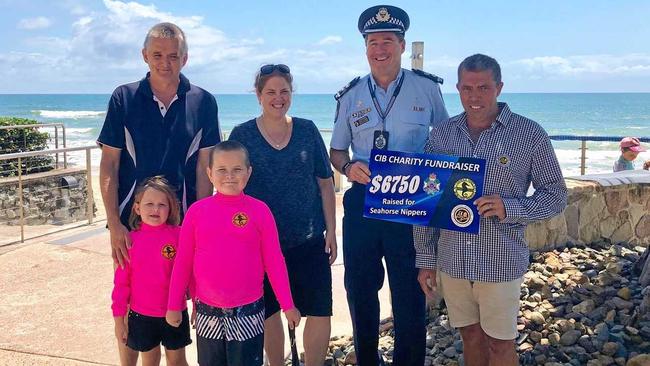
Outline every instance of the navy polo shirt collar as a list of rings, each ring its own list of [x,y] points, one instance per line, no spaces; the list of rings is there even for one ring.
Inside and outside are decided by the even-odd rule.
[[[179,83],[176,94],[179,98],[190,90],[191,86],[189,80],[181,73],[179,76]],[[140,85],[138,91],[145,94],[149,98],[153,98],[153,94],[150,83],[149,79],[150,75],[150,72],[147,72],[146,76],[141,80]]]

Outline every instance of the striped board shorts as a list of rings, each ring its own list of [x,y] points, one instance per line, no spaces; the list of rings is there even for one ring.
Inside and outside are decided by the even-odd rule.
[[[208,305],[197,300],[196,305],[197,316],[196,321],[196,326],[197,336],[214,340],[239,341],[245,341],[264,333],[264,322],[265,318],[264,309],[264,299],[260,298],[256,302],[233,308],[219,308]]]

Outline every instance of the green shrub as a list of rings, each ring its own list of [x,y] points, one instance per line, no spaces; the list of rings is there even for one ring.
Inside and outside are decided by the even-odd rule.
[[[47,143],[49,135],[45,132],[40,132],[36,127],[24,128],[0,129],[0,154],[6,154],[30,151],[44,150],[48,148]],[[21,167],[22,174],[27,174],[52,170],[54,167],[54,160],[52,156],[46,155],[21,159]],[[18,175],[18,159],[0,161],[0,176],[5,177]],[[0,117],[0,126],[7,126],[39,124],[38,121],[29,119],[10,117]]]

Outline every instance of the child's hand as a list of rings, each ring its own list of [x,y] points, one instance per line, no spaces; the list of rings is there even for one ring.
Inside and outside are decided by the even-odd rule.
[[[644,163],[643,168],[645,170],[650,170],[650,160],[648,160]]]
[[[179,327],[181,323],[182,319],[182,316],[180,311],[176,311],[168,310],[166,314],[166,320],[168,324],[174,327]]]
[[[128,321],[126,317],[114,317],[115,325],[115,335],[119,343],[126,344],[127,340],[128,332]]]
[[[283,312],[287,320],[289,327],[293,329],[299,325],[301,319],[301,315],[297,308],[293,308],[289,310]]]

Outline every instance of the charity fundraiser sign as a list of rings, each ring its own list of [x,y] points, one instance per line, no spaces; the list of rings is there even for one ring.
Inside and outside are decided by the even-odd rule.
[[[366,187],[364,217],[439,228],[478,234],[479,230],[479,217],[477,208],[473,204],[474,200],[482,196],[486,164],[485,159],[441,155],[410,153],[374,149],[371,154],[369,165],[371,180]]]

